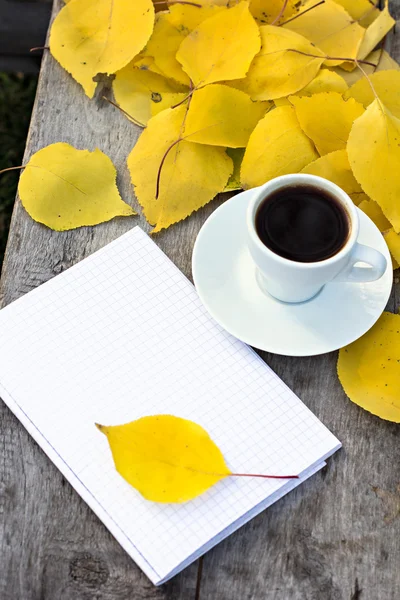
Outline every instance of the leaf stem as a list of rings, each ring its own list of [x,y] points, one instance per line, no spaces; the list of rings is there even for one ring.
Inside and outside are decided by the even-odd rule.
[[[195,6],[195,7],[202,8],[202,5],[188,0],[162,0],[158,1],[154,1],[153,3],[154,5],[167,4],[167,5],[180,4]]]
[[[156,191],[155,198],[158,199],[160,190],[160,182],[161,172],[165,161],[169,153],[175,145],[177,145],[183,139],[180,137],[172,143],[166,150],[161,160],[157,174],[156,185]]]
[[[227,476],[244,477],[254,477],[258,478],[277,479],[298,479],[300,475],[268,475],[262,474],[242,473],[231,473]]]
[[[285,25],[290,22],[298,18],[317,7],[325,3],[325,0],[321,0],[321,1],[314,5],[308,8],[302,12],[300,13],[298,13],[289,19],[280,24],[280,26]]]
[[[48,50],[50,49],[49,46],[37,46],[39,47],[34,47],[29,50],[29,52],[32,52],[40,50]]]
[[[21,166],[16,166],[10,167],[0,170],[0,174],[4,174],[3,173],[15,170],[19,170],[27,167],[27,165],[19,165]]]
[[[145,125],[139,122],[126,111],[123,109],[116,103],[109,99],[105,96],[103,94],[102,99],[103,99],[126,115],[127,117],[133,121],[133,123],[140,127],[145,128]]]
[[[282,7],[279,13],[276,17],[272,22],[271,25],[275,25],[275,23],[277,23],[283,15],[287,7],[289,0],[284,0]]]
[[[354,58],[346,57],[338,57],[325,55],[325,57],[322,57],[318,55],[312,55],[314,54],[304,52],[297,49],[291,48],[287,48],[286,51],[291,51],[296,52],[302,55],[317,58],[325,58],[325,60],[337,60],[345,62],[346,61],[365,64],[373,67],[377,66],[374,63],[367,61]]]

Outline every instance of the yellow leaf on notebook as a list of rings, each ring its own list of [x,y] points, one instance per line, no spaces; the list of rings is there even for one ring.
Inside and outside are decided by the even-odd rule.
[[[348,137],[354,120],[363,114],[364,110],[363,106],[352,98],[346,101],[342,97],[339,93],[333,92],[316,94],[310,97],[304,97],[291,96],[290,101],[296,109],[296,114],[303,131],[311,138],[320,154],[323,155],[338,150],[345,149]]]
[[[374,201],[370,199],[364,199],[358,206],[375,224],[381,232],[383,232],[391,228],[391,225],[384,215],[379,205]]]
[[[267,25],[260,28],[262,44],[261,50],[252,63],[246,79],[242,83],[243,88],[255,100],[269,100],[283,97],[292,94],[305,87],[317,74],[326,56],[302,36],[283,28]]]
[[[233,170],[233,164],[223,148],[194,143],[182,139],[186,107],[182,105],[174,109],[166,109],[151,119],[128,157],[128,165],[135,191],[146,218],[150,224],[155,225],[154,233],[159,231],[183,219],[206,204],[224,189]],[[157,180],[159,184],[159,193],[157,198]]]
[[[367,29],[358,51],[358,58],[363,59],[370,53],[394,26],[397,22],[390,16],[387,0],[384,9],[379,14],[379,15]]]
[[[317,154],[312,143],[299,126],[294,109],[288,105],[270,111],[258,124],[251,135],[244,156],[241,169],[241,182],[244,189],[250,188],[261,185],[277,176],[298,172],[317,158]]]
[[[159,112],[176,104],[186,97],[189,89],[171,80],[156,74],[149,70],[142,70],[131,63],[123,69],[117,72],[113,84],[113,88],[115,99],[119,106],[131,116],[137,122],[145,126],[150,118]]]
[[[301,172],[310,174],[322,177],[334,183],[343,189],[352,199],[357,206],[365,197],[361,187],[354,177],[349,162],[346,150],[338,150],[325,155],[304,167]]]
[[[182,503],[193,499],[202,494],[218,482],[231,474],[220,450],[203,428],[194,422],[171,415],[147,416],[123,425],[111,426],[97,425],[98,429],[107,436],[116,468],[120,475],[146,499],[154,502],[169,503]]]
[[[143,49],[151,34],[154,22],[154,8],[151,0],[75,0],[71,0],[58,14],[53,23],[50,35],[50,51],[54,57],[82,86],[88,96],[92,97],[96,87],[93,77],[100,73],[112,74],[124,67]]]
[[[197,86],[225,80],[239,79],[245,76],[252,60],[260,48],[260,37],[257,25],[248,8],[248,2],[243,1],[234,7],[219,13],[203,22],[184,39],[180,46],[176,57],[193,82]]]
[[[185,124],[184,134],[186,139],[193,142],[218,146],[226,146],[234,148],[246,146],[252,131],[269,106],[267,102],[253,102],[247,94],[231,87],[219,84],[212,84],[196,91],[193,94]]]
[[[386,217],[391,223],[396,233],[400,233],[400,176],[400,120],[390,113],[379,100],[375,100],[368,107],[364,114],[354,121],[348,140],[347,150],[353,173],[367,195],[378,203]]]
[[[302,5],[298,18],[282,26],[305,37],[327,55],[333,57],[339,57],[334,60],[327,60],[327,65],[332,66],[338,65],[343,62],[342,58],[356,58],[358,50],[366,30],[351,18],[344,8],[332,0],[328,0],[303,15],[301,13],[310,8],[316,4],[315,0],[309,0]]]
[[[33,219],[57,231],[72,229],[83,226],[95,225],[118,216],[130,216],[135,214],[132,208],[121,199],[116,184],[116,170],[110,159],[98,149],[91,152],[87,150],[79,150],[65,143],[55,143],[40,150],[31,156],[24,171],[21,175],[18,190],[22,204]]]
[[[398,423],[400,422],[400,396],[399,392],[400,372],[400,315],[384,312],[376,324],[356,342],[340,350],[338,364],[338,376],[345,392],[352,401],[380,418]]]
[[[396,233],[391,227],[390,229],[384,232],[384,237],[389,249],[392,256],[393,266],[394,269],[398,268],[400,263],[400,234]]]
[[[176,55],[180,45],[187,35],[203,21],[223,10],[227,10],[226,8],[211,6],[200,7],[196,6],[175,4],[170,6],[168,11],[157,14],[153,33],[149,41],[146,46],[146,55],[153,57],[156,65],[165,76],[174,79],[181,84],[190,85],[190,78],[183,70],[181,65],[177,60]]]
[[[344,98],[353,98],[362,104],[366,107],[370,105],[376,98],[371,87],[371,83],[380,100],[393,115],[400,118],[400,70],[386,70],[369,75],[369,81],[365,77],[357,82],[344,94]]]

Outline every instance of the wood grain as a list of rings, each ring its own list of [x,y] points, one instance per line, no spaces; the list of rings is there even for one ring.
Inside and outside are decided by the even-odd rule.
[[[327,468],[248,524],[204,557],[202,571],[196,563],[161,588],[154,588],[28,435],[3,403],[0,407],[0,600],[161,600],[398,600],[400,587],[399,449],[400,427],[380,420],[354,405],[346,398],[336,377],[336,354],[297,359],[262,353],[264,359],[342,441],[345,448],[331,459]],[[115,109],[100,99],[89,101],[80,88],[46,52],[44,57],[24,162],[35,151],[50,143],[61,141],[69,142],[79,148],[100,148],[112,158],[119,172],[118,183],[123,198],[137,208],[124,160],[141,132]],[[0,286],[0,302],[5,305],[82,259],[137,224],[149,229],[142,217],[118,219],[100,226],[61,233],[54,232],[32,221],[25,212],[17,197]],[[222,200],[218,199],[189,219],[154,238],[156,242],[187,276],[191,276],[191,253],[196,234],[206,218]],[[388,310],[397,311],[400,304],[398,280]],[[400,58],[399,42],[393,39],[393,56]],[[59,10],[62,0],[55,0],[53,15]],[[400,15],[400,0],[392,6]]]

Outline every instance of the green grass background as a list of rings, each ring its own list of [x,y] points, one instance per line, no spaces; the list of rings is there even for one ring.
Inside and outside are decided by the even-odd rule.
[[[37,77],[33,75],[9,74],[0,72],[0,170],[9,167],[20,165],[22,160],[37,83]],[[2,265],[8,233],[9,225],[19,177],[19,171],[13,171],[0,175],[0,271]]]

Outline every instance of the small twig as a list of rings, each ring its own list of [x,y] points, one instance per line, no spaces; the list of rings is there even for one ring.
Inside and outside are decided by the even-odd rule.
[[[2,174],[9,171],[18,170],[22,169],[27,167],[27,165],[19,165],[21,166],[16,166],[10,167],[0,170],[0,174]]]
[[[197,3],[192,2],[188,0],[163,0],[159,1],[154,1],[153,3],[154,5],[167,4],[167,5],[180,4],[189,5],[197,7],[202,8],[202,5]]]
[[[299,476],[297,475],[286,475],[288,476],[274,475],[254,474],[248,473],[250,474],[244,473],[231,473],[227,476],[246,477],[266,478],[269,479],[293,479],[297,478],[298,480]]]
[[[196,87],[190,90],[186,97],[176,104],[170,107],[173,109],[174,109],[185,103],[193,94],[197,89]]]
[[[300,13],[298,13],[289,19],[280,24],[280,26],[285,25],[290,22],[291,22],[296,19],[307,13],[317,7],[325,3],[325,0],[322,0],[316,4],[312,6]]]
[[[356,61],[355,61],[357,66],[361,71],[366,78],[376,99],[380,102],[380,100],[376,91],[374,87],[370,78],[366,72],[361,66],[359,63],[362,62],[356,59]]]
[[[344,57],[338,57],[325,55],[325,57],[322,57],[318,55],[315,55],[301,51],[297,49],[288,48],[283,51],[291,51],[296,52],[302,55],[317,58],[323,58],[326,60],[337,60],[345,62],[349,61],[352,62],[365,64],[374,67],[376,67],[375,63],[374,63],[367,61],[354,58]]]
[[[103,99],[113,106],[119,110],[124,114],[130,119],[137,125],[145,129],[145,125],[139,122],[126,111],[123,109],[116,103],[109,99],[105,96],[103,94],[102,99]]]
[[[40,46],[38,47],[34,47],[29,50],[29,52],[32,52],[42,50],[50,50],[50,47],[48,46]]]
[[[277,23],[283,15],[287,7],[289,0],[284,0],[282,7],[279,13],[276,18],[272,21],[271,25],[275,25],[275,23]]]

